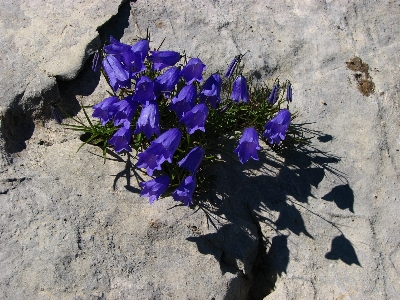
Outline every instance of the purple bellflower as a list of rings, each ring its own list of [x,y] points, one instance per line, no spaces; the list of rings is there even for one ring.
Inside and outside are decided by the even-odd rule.
[[[182,75],[186,83],[186,84],[190,85],[191,84],[195,81],[202,82],[203,80],[202,74],[205,69],[206,69],[206,65],[198,58],[191,58],[186,65],[186,66],[183,67],[182,71]]]
[[[115,133],[112,138],[108,141],[109,144],[114,145],[114,151],[118,153],[124,150],[131,152],[132,150],[129,144],[132,137],[132,131],[130,127],[130,123],[129,122],[125,122],[123,126],[117,131]]]
[[[195,105],[197,96],[197,92],[196,88],[192,85],[185,85],[187,86],[183,87],[177,96],[173,98],[169,107],[170,110],[175,112],[178,119],[181,119],[187,111],[191,110]]]
[[[152,141],[149,147],[143,152],[138,154],[138,161],[135,167],[142,168],[146,168],[147,174],[152,177],[154,170],[161,170],[161,165],[165,160],[172,164],[172,158],[175,152],[179,145],[182,136],[180,132],[177,128],[172,128],[159,136],[156,140]]]
[[[146,56],[149,49],[149,44],[147,40],[142,40],[138,42],[132,46],[125,44],[121,43],[114,39],[111,35],[110,40],[111,44],[104,47],[105,52],[116,57],[130,73],[130,78],[133,78],[134,75],[144,70],[145,70],[144,60]]]
[[[276,103],[279,91],[279,83],[275,84],[274,85],[271,92],[269,97],[268,99],[268,103],[272,104],[272,105]]]
[[[220,94],[221,90],[222,82],[221,78],[219,74],[213,74],[208,78],[204,84],[204,85],[200,94],[200,102],[202,103],[209,102],[212,107],[216,109],[216,104],[221,102]]]
[[[144,62],[145,59],[149,51],[149,41],[145,39],[144,39],[135,43],[131,48],[133,52],[138,53],[136,54],[140,56],[142,62]]]
[[[129,88],[131,85],[129,72],[114,55],[108,55],[103,59],[102,63],[104,70],[106,73],[110,84],[115,93],[119,88]]]
[[[124,99],[119,101],[115,104],[114,105],[114,125],[117,126],[126,122],[126,121],[130,123],[138,107],[139,104],[140,103],[132,100],[133,96],[131,95]]]
[[[286,94],[286,99],[288,102],[292,102],[292,90],[291,85],[288,81],[287,85]]]
[[[161,170],[161,167],[162,163],[166,161],[166,156],[167,158],[168,154],[166,150],[163,146],[163,145],[159,143],[154,143],[156,144],[152,144],[143,152],[138,154],[138,162],[136,163],[136,167],[141,168],[146,168],[146,171],[149,176],[153,175],[154,170]]]
[[[144,133],[147,139],[150,139],[153,134],[160,135],[159,118],[159,113],[158,104],[156,103],[148,103],[147,105],[143,107],[140,115],[138,120],[136,124],[136,127],[135,134]]]
[[[257,152],[257,150],[260,150],[260,146],[258,140],[258,136],[257,132],[253,127],[249,127],[244,130],[242,135],[239,141],[239,145],[238,146],[234,151],[234,153],[238,154],[239,159],[242,164],[246,163],[251,157],[255,160],[259,160]]]
[[[172,198],[173,197],[175,201],[179,201],[183,202],[186,206],[190,206],[192,199],[193,194],[196,187],[196,179],[194,175],[190,175],[192,176],[187,176],[180,184],[177,188],[172,194]]]
[[[229,65],[224,75],[225,77],[230,78],[232,75],[239,61],[238,62],[238,58],[236,55]]]
[[[169,176],[167,175],[162,175],[164,176],[159,176],[153,179],[146,182],[140,182],[139,184],[142,189],[143,187],[143,189],[140,195],[143,197],[149,197],[149,200],[150,204],[151,204],[160,197],[162,193],[164,193],[167,189],[169,185],[171,180]]]
[[[196,130],[200,130],[204,132],[205,132],[205,128],[204,128],[208,112],[207,104],[201,103],[195,106],[182,117],[179,121],[184,124],[186,125],[187,130],[189,134],[193,134]]]
[[[265,128],[263,135],[270,143],[271,144],[275,144],[279,145],[281,141],[285,139],[285,136],[291,120],[291,115],[288,109],[283,109],[278,112],[276,116],[266,123]]]
[[[139,102],[143,105],[147,105],[148,103],[153,102],[156,98],[154,91],[154,84],[152,80],[146,76],[142,76],[136,84],[135,91],[135,95],[133,96],[133,100]]]
[[[159,76],[154,80],[155,86],[155,91],[157,95],[158,95],[164,92],[169,94],[169,92],[173,91],[181,76],[181,70],[177,67],[172,67],[167,70],[163,74]]]
[[[153,69],[159,71],[160,71],[166,67],[170,66],[174,66],[180,59],[181,57],[179,53],[174,51],[170,51],[166,50],[168,51],[150,51],[151,55],[149,57],[148,55],[148,60],[153,63]]]
[[[114,115],[114,105],[118,102],[118,98],[114,96],[105,99],[96,105],[93,106],[94,111],[92,115],[92,117],[101,119],[100,120],[102,125],[104,126]]]
[[[110,44],[104,47],[104,51],[108,54],[115,55],[118,60],[123,61],[122,57],[124,54],[126,52],[130,50],[131,46],[126,44],[122,43],[114,38],[113,36],[110,36]]]
[[[233,84],[233,86],[232,93],[230,97],[235,103],[240,103],[238,102],[242,101],[246,103],[248,102],[249,96],[246,80],[242,75],[241,75],[236,78],[236,79]]]
[[[178,147],[182,136],[180,131],[176,128],[172,128],[161,135],[155,140],[151,143],[161,143],[168,153],[168,155],[165,159],[170,163],[172,163],[172,159],[173,155]]]
[[[196,146],[198,147],[193,148],[182,160],[178,162],[178,165],[183,168],[190,172],[191,174],[195,174],[197,171],[200,165],[203,158],[205,152],[203,147],[199,146]]]

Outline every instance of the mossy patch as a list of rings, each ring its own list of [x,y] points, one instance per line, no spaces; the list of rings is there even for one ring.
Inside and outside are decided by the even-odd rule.
[[[365,96],[369,96],[370,95],[374,92],[375,88],[375,86],[369,73],[369,65],[365,63],[362,62],[361,58],[357,57],[353,57],[355,58],[350,59],[350,61],[346,62],[347,68],[355,72],[354,77],[357,82],[357,87],[361,94]]]

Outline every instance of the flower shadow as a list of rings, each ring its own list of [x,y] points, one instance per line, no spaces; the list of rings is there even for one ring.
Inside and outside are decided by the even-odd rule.
[[[337,225],[307,208],[309,198],[317,198],[313,193],[313,189],[317,188],[325,177],[336,176],[342,184],[334,188],[326,195],[322,199],[335,202],[340,209],[349,208],[353,213],[353,205],[354,199],[353,192],[344,174],[334,167],[340,162],[341,158],[308,145],[294,150],[284,150],[278,155],[265,151],[259,153],[259,161],[250,161],[244,165],[237,162],[221,164],[215,167],[214,172],[218,183],[213,191],[206,196],[194,203],[206,213],[209,220],[224,216],[223,225],[215,224],[217,230],[216,234],[188,238],[189,241],[196,243],[201,253],[213,253],[204,249],[204,245],[212,240],[213,249],[220,249],[215,255],[221,264],[221,270],[235,270],[244,274],[249,280],[249,299],[262,299],[272,291],[278,276],[286,272],[290,257],[288,243],[292,234],[307,238],[314,239],[313,234],[309,231],[307,221],[303,216],[308,213],[320,218],[331,225],[334,231],[338,231],[340,235],[332,240],[332,250],[324,256],[328,259],[340,259],[347,264],[359,264],[356,253],[351,243]],[[242,258],[245,251],[250,245],[254,245],[254,240],[258,244],[257,251],[253,256],[251,260]],[[231,232],[241,232],[232,236]],[[351,258],[345,255],[351,252]],[[243,265],[238,264],[240,260]],[[225,266],[230,265],[230,269]]]

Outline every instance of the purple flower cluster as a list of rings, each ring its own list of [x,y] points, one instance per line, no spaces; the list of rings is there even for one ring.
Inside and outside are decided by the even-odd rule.
[[[206,132],[206,124],[210,109],[216,109],[221,102],[222,77],[216,73],[208,77],[203,84],[203,75],[206,65],[198,58],[192,58],[184,65],[176,65],[183,57],[176,51],[149,51],[149,40],[140,40],[132,46],[120,42],[111,37],[110,44],[104,47],[104,52],[96,52],[93,63],[93,69],[96,70],[100,62],[114,93],[93,107],[93,117],[98,118],[102,126],[115,129],[114,134],[108,141],[117,153],[124,151],[130,152],[133,135],[138,135],[134,142],[139,141],[141,147],[148,145],[138,156],[136,167],[145,169],[149,176],[157,175],[149,181],[139,183],[142,189],[141,196],[148,197],[151,204],[167,191],[172,181],[181,176],[160,174],[169,169],[164,163],[176,164],[186,176],[171,194],[174,200],[183,202],[187,207],[191,204],[196,185],[196,176],[207,150],[196,141],[184,145],[197,145],[187,151],[183,158],[182,150],[177,151],[181,143],[182,137],[186,137],[186,141],[190,141],[190,135],[196,136],[200,134],[195,132]],[[257,152],[260,148],[257,131],[251,126],[244,130],[235,151],[241,163],[247,162],[251,158],[258,161]],[[291,118],[289,110],[281,110],[273,119],[266,124],[263,136],[271,143],[279,144],[285,137]],[[233,83],[230,99],[236,104],[243,102],[245,106],[251,101],[245,76],[238,75]],[[225,72],[225,77],[231,78],[242,56],[236,56]],[[273,104],[277,101],[280,84],[276,83],[267,102]],[[291,84],[287,83],[286,98],[289,103],[292,99]],[[176,121],[165,124],[161,117],[166,115],[173,119],[176,114]],[[169,124],[175,124],[172,129],[165,126]]]

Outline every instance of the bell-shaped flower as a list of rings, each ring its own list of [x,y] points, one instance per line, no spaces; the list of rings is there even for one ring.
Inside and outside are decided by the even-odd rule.
[[[142,62],[144,61],[149,51],[149,41],[145,39],[144,39],[135,43],[131,48],[133,52],[137,53],[140,57]]]
[[[248,88],[247,85],[246,80],[244,76],[240,75],[236,79],[233,84],[233,86],[232,93],[230,97],[235,103],[239,103],[241,101],[247,103],[249,98]]]
[[[123,126],[117,131],[115,133],[112,138],[108,141],[109,144],[114,145],[114,148],[115,152],[120,153],[123,149],[129,152],[133,151],[129,145],[130,142],[132,137],[132,131],[130,127],[130,123],[129,122],[125,122]]]
[[[172,158],[175,152],[179,145],[182,136],[180,131],[176,128],[173,128],[165,132],[156,139],[151,144],[161,143],[168,153],[167,157],[166,155],[166,160],[170,163],[172,163]]]
[[[260,159],[258,157],[257,150],[260,150],[260,146],[258,140],[258,136],[257,132],[253,127],[249,127],[244,130],[242,135],[239,141],[239,145],[238,146],[234,151],[234,153],[238,154],[239,159],[242,164],[246,163],[250,158],[254,158],[252,159],[256,160]]]
[[[110,54],[115,56],[118,59],[122,61],[122,57],[124,54],[125,53],[131,49],[131,46],[126,44],[122,43],[114,38],[113,36],[110,36],[110,44],[103,47],[106,54]]]
[[[190,175],[185,178],[179,185],[176,190],[172,193],[172,196],[175,201],[179,201],[183,202],[186,206],[190,206],[192,199],[193,194],[196,187],[196,178],[194,175]]]
[[[290,82],[287,83],[286,95],[286,99],[288,102],[292,102],[292,90]]]
[[[130,79],[130,73],[121,63],[114,55],[108,55],[103,59],[102,63],[104,70],[106,73],[110,84],[115,93],[119,88],[130,88],[131,84]]]
[[[133,116],[138,108],[139,102],[132,100],[133,96],[131,95],[124,99],[114,104],[114,125],[117,126],[126,122],[131,122]]]
[[[162,93],[168,93],[174,90],[175,86],[178,82],[181,76],[181,70],[177,67],[172,67],[167,70],[161,75],[157,77],[154,81],[155,87],[155,91],[156,95],[158,95]]]
[[[143,152],[138,154],[138,161],[136,165],[139,168],[146,168],[147,174],[152,177],[154,170],[161,170],[161,165],[165,160],[172,164],[172,158],[175,152],[179,145],[182,136],[180,132],[177,128],[172,128],[159,136],[156,140],[152,141],[149,147]]]
[[[192,109],[195,105],[197,96],[197,92],[196,88],[192,85],[186,85],[186,86],[182,88],[178,95],[171,100],[171,105],[170,103],[169,108],[170,110],[175,112],[178,119],[181,119],[186,112]]]
[[[146,76],[142,76],[136,84],[135,89],[135,93],[133,97],[133,100],[139,102],[143,105],[147,105],[148,103],[153,102],[156,98],[154,91],[154,83],[151,79]]]
[[[136,124],[136,127],[135,134],[144,133],[147,139],[150,139],[153,134],[159,135],[160,133],[159,120],[159,113],[158,104],[156,103],[148,103],[147,105],[143,107],[140,115],[138,120]]]
[[[286,133],[291,121],[291,115],[288,109],[283,109],[278,112],[276,116],[266,123],[265,128],[263,135],[271,144],[275,144],[279,145],[281,141],[285,139]]]
[[[225,77],[230,78],[232,75],[237,66],[239,61],[237,56],[236,55],[229,65],[224,75]]]
[[[142,40],[138,42],[132,46],[122,43],[116,40],[111,36],[110,39],[111,44],[104,47],[104,49],[107,54],[115,56],[123,65],[129,72],[131,79],[136,74],[144,70],[145,70],[144,60],[148,52],[149,48],[149,44],[147,40]]]
[[[218,74],[213,74],[208,78],[204,84],[204,85],[200,94],[200,99],[201,103],[209,102],[208,103],[214,108],[216,108],[216,104],[221,102],[220,94],[222,85],[222,81],[220,75]]]
[[[274,85],[271,92],[269,97],[268,99],[268,103],[272,104],[272,105],[276,103],[279,92],[279,83],[275,84]]]
[[[164,68],[169,66],[173,66],[179,61],[181,57],[179,53],[174,51],[170,51],[166,50],[168,51],[150,51],[151,54],[148,56],[148,60],[153,63],[153,69],[159,71],[160,71]]]
[[[186,65],[186,66],[183,67],[182,71],[182,75],[186,83],[186,84],[190,85],[192,83],[196,80],[201,83],[203,80],[202,74],[205,69],[206,69],[206,65],[198,58],[191,58]]]
[[[136,163],[136,167],[141,168],[146,168],[146,171],[149,176],[153,175],[154,170],[161,170],[161,166],[164,161],[166,161],[166,158],[168,154],[166,150],[163,146],[162,144],[156,143],[157,144],[152,144],[143,152],[138,154],[138,162]]]
[[[193,148],[182,160],[178,162],[178,165],[183,168],[190,172],[191,174],[195,174],[197,171],[199,167],[204,156],[205,151],[203,150],[205,149],[200,146],[196,146],[198,147]]]
[[[143,197],[149,197],[149,201],[151,205],[155,200],[156,200],[167,190],[171,180],[169,176],[167,175],[162,175],[164,176],[159,176],[153,179],[146,182],[141,182],[139,183],[140,187],[144,190],[142,190],[140,195]]]
[[[114,105],[118,102],[118,98],[114,96],[105,99],[99,103],[93,106],[94,111],[92,115],[92,117],[101,119],[100,120],[102,125],[104,126],[114,115]]]
[[[184,115],[179,121],[182,123],[186,125],[187,130],[189,134],[193,134],[196,130],[200,130],[204,132],[205,132],[205,128],[204,128],[208,112],[207,104],[201,103],[195,106],[190,110],[186,113]]]

